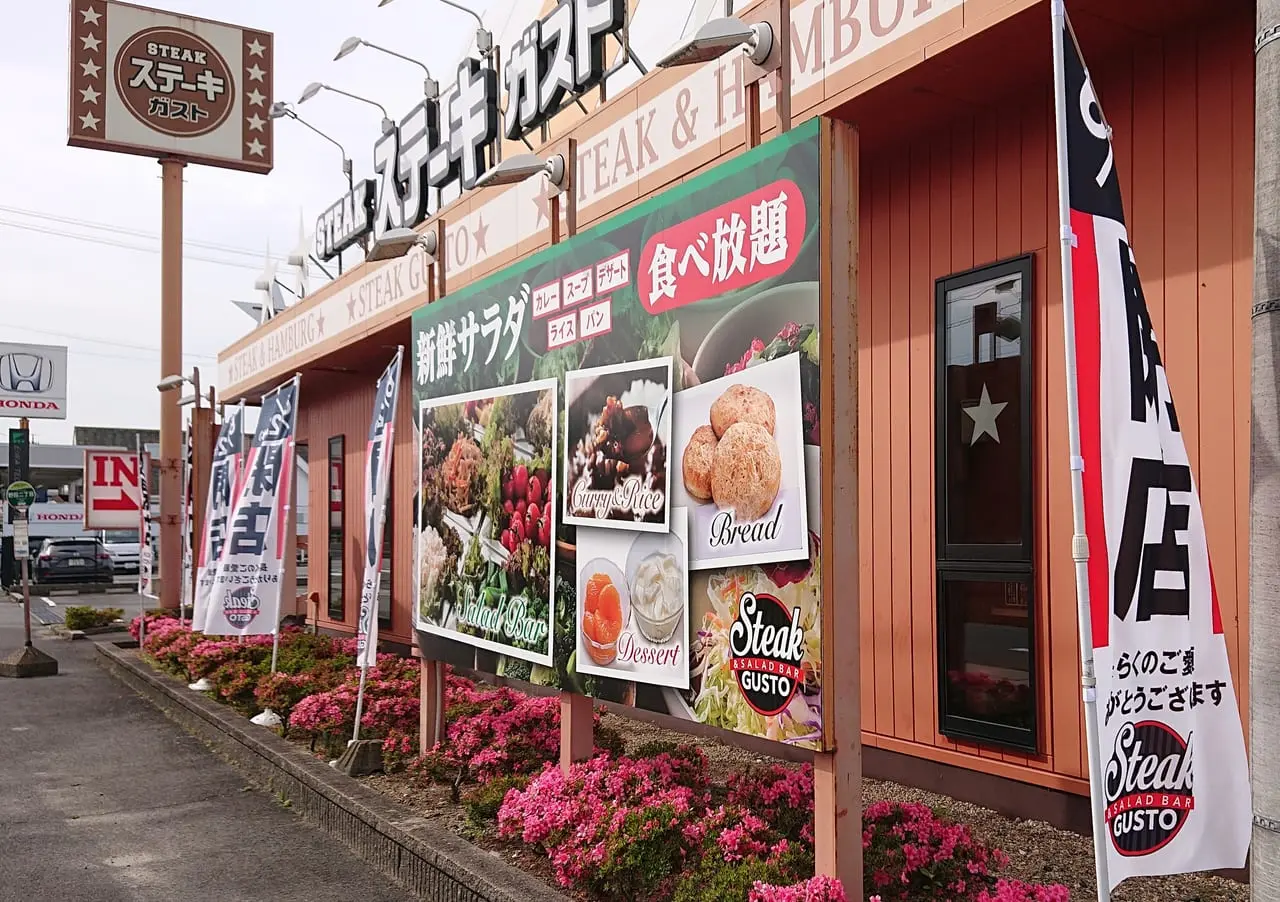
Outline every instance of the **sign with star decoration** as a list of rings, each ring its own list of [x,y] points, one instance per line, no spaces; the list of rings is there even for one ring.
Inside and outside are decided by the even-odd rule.
[[[262,173],[270,173],[273,163],[273,124],[268,115],[273,98],[273,36],[269,33],[109,0],[74,0],[70,5],[70,80],[68,145],[159,157],[175,157],[188,162]]]

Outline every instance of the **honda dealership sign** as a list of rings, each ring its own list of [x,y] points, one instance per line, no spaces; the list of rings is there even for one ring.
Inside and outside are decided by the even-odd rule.
[[[67,349],[63,346],[51,346],[0,342],[0,416],[57,419],[66,419],[67,379]]]

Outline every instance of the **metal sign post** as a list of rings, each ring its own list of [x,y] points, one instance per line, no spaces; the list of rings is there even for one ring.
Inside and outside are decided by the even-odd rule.
[[[0,676],[22,677],[57,675],[57,663],[55,659],[33,647],[31,627],[31,614],[29,576],[29,533],[27,516],[28,508],[35,501],[36,493],[34,487],[24,480],[16,480],[9,484],[5,492],[5,507],[10,509],[14,531],[14,557],[21,561],[21,575],[24,613],[24,644],[23,649],[0,660]]]

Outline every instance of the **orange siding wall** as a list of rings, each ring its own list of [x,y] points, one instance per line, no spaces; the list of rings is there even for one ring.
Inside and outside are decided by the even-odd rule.
[[[864,741],[875,746],[1064,789],[1083,791],[1085,767],[1072,561],[1053,113],[1049,91],[969,115],[892,153],[862,162],[860,301],[860,577]],[[1131,235],[1201,496],[1235,679],[1243,710],[1247,710],[1247,563],[1249,416],[1249,317],[1252,273],[1253,99],[1252,19],[1244,14],[1219,27],[1167,40],[1151,39],[1125,58],[1095,61],[1094,79],[1114,136]],[[935,346],[934,280],[966,269],[1033,251],[1034,466],[1037,665],[1043,754],[1035,757],[949,741],[938,733],[934,532]]]
[[[310,385],[304,375],[302,392],[313,391],[301,408],[300,441],[307,441],[312,475],[309,494],[309,592],[319,592],[321,628],[354,630],[358,609],[364,547],[364,456],[378,372],[347,375],[340,380],[322,376]],[[381,627],[379,638],[409,644],[413,642],[412,608],[413,570],[412,505],[417,452],[414,446],[410,370],[407,364],[403,367],[395,425],[395,448],[392,461],[393,575],[391,628]],[[346,558],[343,620],[337,621],[328,618],[328,439],[343,435],[345,464],[344,527]]]

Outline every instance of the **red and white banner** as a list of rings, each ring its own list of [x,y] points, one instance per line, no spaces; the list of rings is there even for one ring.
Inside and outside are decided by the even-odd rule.
[[[86,450],[84,468],[85,490],[85,528],[91,530],[116,529],[135,529],[139,527],[141,513],[139,473],[139,454],[125,451],[103,450]]]
[[[1128,235],[1109,130],[1060,4],[1055,2],[1062,62],[1059,72],[1059,142],[1065,140],[1070,232],[1075,242],[1070,258],[1075,351],[1084,518],[1089,550],[1087,584],[1097,689],[1100,773],[1107,867],[1110,887],[1131,876],[1243,867],[1250,842],[1251,810],[1248,763],[1213,578],[1201,506]]]
[[[365,458],[365,557],[357,635],[357,665],[364,667],[376,665],[378,625],[377,609],[381,577],[386,501],[390,482],[394,432],[394,422],[403,349],[401,347],[378,381]]]
[[[155,551],[152,540],[151,527],[150,455],[145,453],[139,436],[136,446],[139,463],[138,474],[140,515],[139,519],[138,566],[138,593],[145,597],[157,597],[154,588],[154,573]]]

